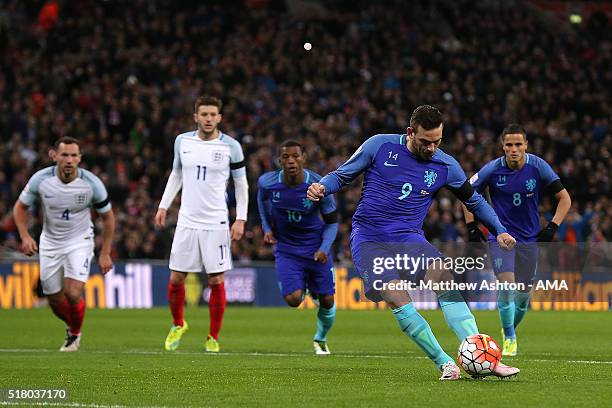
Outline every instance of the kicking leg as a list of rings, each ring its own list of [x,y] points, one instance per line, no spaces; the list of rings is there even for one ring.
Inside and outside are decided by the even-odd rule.
[[[479,333],[475,319],[463,297],[459,291],[455,290],[442,291],[437,292],[438,300],[448,326],[453,330],[461,343],[467,336]],[[452,275],[448,270],[440,269],[429,269],[425,277],[426,281],[431,280],[435,282],[451,282],[453,279]]]
[[[429,325],[426,321],[412,305],[410,296],[404,291],[398,291],[384,290],[380,292],[383,299],[387,302],[403,333],[414,341],[442,372],[441,380],[454,380],[460,378],[460,372],[453,359],[447,354],[443,350],[434,335]]]

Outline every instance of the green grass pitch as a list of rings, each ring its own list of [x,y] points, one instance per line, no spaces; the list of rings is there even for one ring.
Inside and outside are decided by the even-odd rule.
[[[169,310],[87,310],[81,349],[77,354],[56,352],[63,340],[63,325],[47,310],[0,310],[0,388],[19,387],[68,388],[70,393],[69,402],[49,406],[94,407],[152,406],[156,407],[301,406],[399,407],[412,406],[496,406],[504,407],[547,406],[608,406],[612,374],[612,312],[530,312],[518,332],[520,356],[503,361],[518,366],[522,371],[517,378],[510,380],[487,379],[479,381],[468,379],[452,382],[439,382],[436,368],[399,329],[389,311],[339,311],[335,325],[328,338],[332,356],[312,356],[311,343],[315,322],[315,311],[284,308],[228,307],[221,336],[222,352],[216,356],[203,352],[203,341],[208,329],[208,312],[206,308],[187,308],[186,315],[190,328],[177,352],[165,352],[162,345],[170,325]],[[439,311],[425,311],[424,315],[446,351],[455,357],[458,344]],[[499,340],[500,330],[496,312],[475,312],[480,330]],[[0,406],[13,406],[14,403],[0,402]]]

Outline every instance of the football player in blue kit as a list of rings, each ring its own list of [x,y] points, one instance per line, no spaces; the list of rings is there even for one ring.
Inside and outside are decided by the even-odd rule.
[[[429,325],[415,308],[407,290],[392,286],[402,283],[403,278],[397,265],[381,272],[374,269],[369,263],[370,257],[383,255],[386,261],[393,261],[394,256],[401,257],[388,249],[399,243],[412,259],[420,257],[441,258],[440,252],[424,238],[422,226],[434,196],[443,186],[448,188],[495,233],[501,247],[512,249],[516,241],[506,230],[486,200],[472,188],[458,162],[439,148],[443,131],[442,115],[438,109],[427,104],[414,109],[406,134],[378,134],[367,139],[347,162],[309,187],[308,198],[317,202],[352,182],[359,174],[364,173],[362,195],[352,221],[351,248],[354,263],[363,279],[366,296],[373,301],[386,300],[403,332],[414,341],[436,365],[441,373],[440,380],[455,380],[460,378],[460,370],[451,357],[442,350]],[[478,333],[475,319],[458,290],[441,290],[436,292],[447,323],[461,341],[469,335]],[[411,272],[409,279],[451,283],[453,278],[448,268],[427,266]],[[506,377],[516,375],[520,370],[500,363],[495,370],[495,376]]]
[[[484,167],[470,178],[470,182],[475,190],[482,193],[487,187],[491,200],[492,206],[503,224],[518,242],[516,248],[511,251],[501,250],[493,237],[488,237],[489,252],[494,272],[499,282],[514,282],[522,284],[526,290],[499,290],[498,295],[498,308],[502,326],[503,338],[502,356],[513,356],[517,355],[517,343],[515,329],[523,319],[528,309],[530,285],[536,273],[538,254],[537,242],[550,242],[570,209],[571,201],[569,194],[549,164],[540,157],[526,152],[528,144],[525,128],[517,124],[510,124],[502,131],[501,139],[504,155],[487,163]],[[547,192],[553,193],[558,203],[553,219],[541,230],[538,206],[542,197]],[[473,214],[464,207],[464,212],[471,242],[486,242],[487,239],[479,228]]]
[[[331,354],[327,342],[327,335],[335,320],[336,308],[334,301],[335,288],[333,263],[329,252],[338,232],[337,212],[333,196],[329,195],[317,203],[307,199],[306,193],[310,183],[319,181],[321,177],[312,171],[304,168],[305,154],[302,146],[298,141],[288,140],[281,144],[279,151],[280,170],[265,173],[258,179],[258,206],[264,232],[264,241],[269,244],[274,244],[275,264],[279,285],[282,295],[289,306],[298,307],[302,302],[307,291],[320,302],[317,317],[317,331],[313,340],[314,354],[321,355]]]

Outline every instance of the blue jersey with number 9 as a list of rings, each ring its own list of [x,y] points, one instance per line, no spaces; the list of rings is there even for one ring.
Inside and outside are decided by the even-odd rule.
[[[320,183],[324,185],[326,194],[331,194],[353,181],[360,173],[364,173],[362,195],[353,218],[353,229],[358,229],[360,234],[370,236],[382,241],[391,241],[397,238],[397,234],[408,233],[422,233],[422,225],[434,197],[441,188],[448,187],[455,192],[466,191],[467,179],[461,167],[454,158],[438,149],[430,160],[421,160],[408,149],[406,135],[394,134],[380,134],[371,137],[363,143],[350,159],[336,170],[325,176]],[[480,214],[484,221],[499,233],[507,231],[481,195],[469,188],[470,195],[462,198],[467,206]]]

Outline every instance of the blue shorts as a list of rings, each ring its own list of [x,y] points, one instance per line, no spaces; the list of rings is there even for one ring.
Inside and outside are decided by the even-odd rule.
[[[496,276],[503,272],[513,272],[515,277],[515,282],[520,283],[531,284],[536,273],[539,253],[538,248],[536,243],[523,243],[519,242],[513,250],[503,250],[496,241],[489,241],[488,246],[489,254],[494,272]]]
[[[364,295],[375,303],[383,300],[380,294],[380,285],[394,280],[401,280],[410,281],[415,283],[423,279],[427,270],[427,262],[432,259],[442,258],[442,255],[438,249],[428,242],[424,236],[418,233],[406,233],[393,235],[393,242],[383,242],[372,236],[366,236],[355,233],[355,228],[351,236],[351,248],[354,265],[364,284]],[[390,263],[385,266],[385,259]],[[388,261],[391,258],[394,262]]]
[[[307,289],[311,292],[317,295],[330,295],[335,293],[334,271],[331,259],[329,259],[327,263],[323,264],[312,259],[308,259],[290,254],[277,252],[275,264],[279,287],[281,291],[282,296],[285,297],[299,289],[303,290]]]

